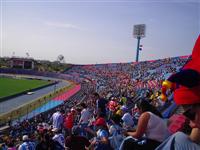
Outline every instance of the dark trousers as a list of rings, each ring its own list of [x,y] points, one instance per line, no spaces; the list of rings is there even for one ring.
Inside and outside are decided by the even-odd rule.
[[[123,146],[123,150],[153,150],[157,148],[155,147],[158,147],[161,143],[157,141],[149,139],[141,140],[137,141],[133,139],[127,139],[126,141],[125,139]]]

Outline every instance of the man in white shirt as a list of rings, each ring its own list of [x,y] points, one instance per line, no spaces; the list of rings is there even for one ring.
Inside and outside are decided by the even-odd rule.
[[[51,119],[53,123],[52,122],[53,128],[55,128],[62,129],[63,123],[63,115],[60,110],[58,110],[54,113],[53,114]]]
[[[86,104],[85,103],[81,103],[81,105],[83,109],[81,112],[81,116],[79,122],[79,124],[88,124],[90,116],[90,114],[89,109],[88,109]]]
[[[85,103],[81,103],[81,105],[83,109],[81,112],[81,116],[78,124],[81,128],[81,132],[80,135],[85,136],[87,136],[86,131],[85,133],[84,128],[86,128],[89,122],[90,117],[91,115],[89,109],[88,109],[86,104]]]

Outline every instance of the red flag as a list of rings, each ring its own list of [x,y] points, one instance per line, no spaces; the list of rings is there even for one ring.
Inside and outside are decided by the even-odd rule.
[[[192,57],[190,61],[184,66],[184,69],[192,69],[198,71],[200,74],[200,35],[199,35],[194,47],[192,53]]]

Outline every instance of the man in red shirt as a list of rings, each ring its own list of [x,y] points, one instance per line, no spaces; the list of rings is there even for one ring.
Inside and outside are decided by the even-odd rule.
[[[71,131],[74,124],[75,117],[76,113],[76,111],[73,107],[67,115],[64,121],[64,126],[66,130],[66,134],[69,135],[71,135]]]

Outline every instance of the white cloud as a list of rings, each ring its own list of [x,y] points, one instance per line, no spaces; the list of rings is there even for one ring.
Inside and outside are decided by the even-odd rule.
[[[73,29],[75,29],[80,30],[81,28],[75,25],[66,23],[56,22],[46,22],[45,24],[52,27],[59,28]]]

